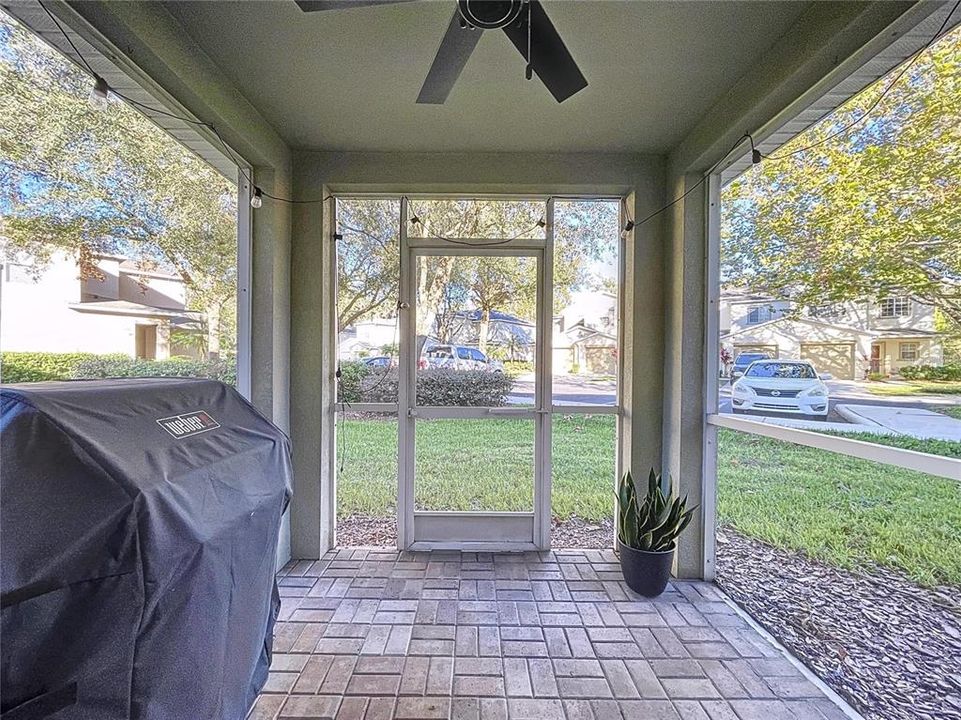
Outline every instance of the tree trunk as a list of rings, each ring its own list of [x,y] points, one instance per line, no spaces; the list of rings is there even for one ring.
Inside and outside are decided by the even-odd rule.
[[[415,318],[415,332],[428,336],[434,332],[438,311],[451,277],[453,269],[453,257],[438,257],[434,267],[423,260],[417,260],[423,264],[418,268],[417,279],[417,318]]]
[[[485,308],[482,312],[478,330],[479,332],[478,345],[481,352],[487,354],[488,338],[490,326],[490,310]]]
[[[217,360],[220,356],[220,315],[221,309],[219,304],[213,303],[206,309],[207,357],[210,360]]]

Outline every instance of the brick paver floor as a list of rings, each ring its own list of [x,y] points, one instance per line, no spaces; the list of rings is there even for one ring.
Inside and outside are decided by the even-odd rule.
[[[662,596],[651,601],[634,595],[624,584],[613,552],[594,550],[512,554],[442,552],[415,553],[346,548],[331,552],[320,561],[295,561],[283,569],[279,583],[284,605],[275,632],[273,661],[269,680],[251,712],[250,718],[327,718],[365,720],[456,718],[467,720],[780,720],[835,720],[846,716],[727,604],[721,592],[710,583],[673,582]]]

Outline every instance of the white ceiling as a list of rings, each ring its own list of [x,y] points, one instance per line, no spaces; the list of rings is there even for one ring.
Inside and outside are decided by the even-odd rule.
[[[500,30],[486,31],[444,106],[417,105],[414,101],[455,6],[454,0],[431,0],[379,7],[304,13],[290,0],[266,2],[166,2],[168,9],[292,147],[332,150],[428,151],[608,151],[665,152],[678,143],[715,100],[743,74],[756,70],[755,59],[782,36],[803,10],[807,2],[658,2],[549,0],[544,6],[586,77],[590,86],[560,105],[538,81],[525,81],[523,59]]]

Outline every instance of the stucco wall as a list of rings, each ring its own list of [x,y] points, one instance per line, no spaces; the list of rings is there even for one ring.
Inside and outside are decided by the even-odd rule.
[[[813,322],[786,319],[761,325],[750,327],[725,339],[722,344],[728,347],[763,346],[775,347],[777,351],[776,357],[783,359],[802,359],[801,344],[824,344],[849,343],[854,345],[854,379],[863,378],[868,366],[871,351],[872,335],[866,332],[859,332],[852,329]]]
[[[881,346],[880,357],[880,365],[879,369],[882,374],[889,375],[897,374],[904,367],[915,365],[941,365],[943,361],[943,349],[940,341],[930,338],[906,338],[886,339],[877,342]],[[917,360],[900,360],[901,346],[905,343],[917,344],[918,356]]]
[[[869,325],[872,329],[883,330],[906,329],[931,332],[935,330],[935,310],[933,306],[923,304],[914,300],[910,300],[908,314],[891,317],[882,317],[880,304],[872,301],[869,305],[870,310]]]
[[[4,311],[0,319],[0,351],[122,353],[133,356],[135,349],[135,319],[130,317],[105,315],[78,311],[69,306],[80,302],[81,284],[75,259],[63,253],[55,253],[51,261],[35,279],[27,274],[25,266],[3,267],[2,296]],[[145,318],[140,322],[151,322]]]
[[[319,198],[330,192],[406,192],[485,193],[588,194],[631,197],[630,216],[640,218],[658,207],[663,197],[663,162],[660,158],[632,155],[422,154],[300,152],[294,161],[294,188],[297,199]],[[291,420],[298,502],[292,513],[292,547],[295,557],[316,557],[330,542],[332,508],[323,506],[321,489],[330,487],[328,429],[333,366],[324,355],[326,285],[330,263],[330,229],[322,205],[303,205],[294,208],[292,257]],[[627,281],[622,291],[627,305],[640,308],[625,325],[624,350],[628,367],[644,369],[639,377],[626,377],[623,386],[626,408],[623,422],[623,453],[626,466],[641,470],[660,464],[662,386],[660,374],[649,369],[662,367],[662,241],[659,222],[652,222],[635,232],[626,247]]]

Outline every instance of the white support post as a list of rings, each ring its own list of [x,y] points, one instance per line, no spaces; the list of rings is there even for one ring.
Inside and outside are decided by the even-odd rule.
[[[398,418],[398,489],[396,515],[398,548],[403,551],[413,543],[414,477],[414,420],[411,414],[414,399],[411,394],[415,386],[416,358],[416,319],[413,315],[416,278],[408,243],[408,218],[409,210],[407,197],[403,197],[401,201],[399,234],[400,244],[398,309],[399,316]]]
[[[705,278],[704,403],[705,413],[703,431],[702,476],[702,495],[700,511],[703,519],[703,580],[714,580],[716,569],[717,446],[717,428],[708,422],[708,417],[717,412],[719,367],[720,234],[720,174],[712,174],[708,179],[705,227],[707,231],[705,267]]]
[[[237,368],[237,389],[247,400],[251,400],[251,275],[252,231],[250,198],[251,188],[243,168],[238,168],[237,217],[237,352],[236,356]]]
[[[336,396],[340,382],[336,375],[339,365],[339,333],[338,318],[339,296],[338,254],[340,250],[336,238],[338,231],[337,204],[336,198],[329,198],[323,207],[328,219],[323,226],[322,243],[330,243],[330,250],[326,255],[330,266],[327,273],[326,322],[327,333],[326,344],[330,351],[325,355],[324,372],[330,379],[330,386],[334,394],[328,404],[326,421],[331,429],[327,469],[330,482],[326,488],[321,487],[321,534],[322,550],[337,547],[337,487],[339,478],[337,450],[338,444],[338,433],[342,431]]]
[[[550,549],[552,482],[551,462],[552,458],[552,356],[554,204],[552,198],[546,202],[545,247],[537,259],[540,268],[537,298],[538,317],[537,328],[537,346],[535,384],[536,409],[535,430],[537,437],[535,444],[534,543],[539,549]]]

